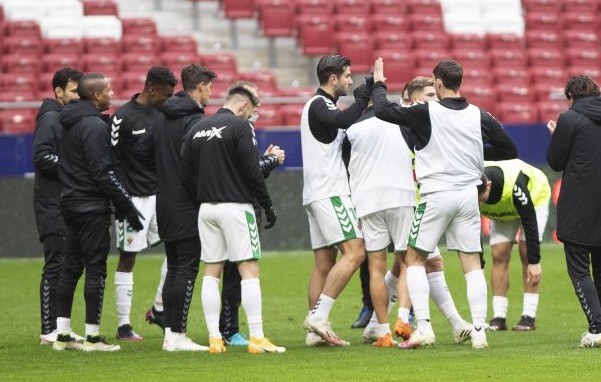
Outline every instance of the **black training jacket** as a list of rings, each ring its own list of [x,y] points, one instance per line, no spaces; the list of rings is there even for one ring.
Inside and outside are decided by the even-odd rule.
[[[264,178],[259,165],[256,141],[253,129],[248,120],[237,117],[228,109],[222,108],[214,115],[200,121],[190,130],[182,147],[182,157],[184,168],[185,184],[190,193],[195,196],[197,204],[208,203],[253,203],[255,196],[262,209],[269,209],[272,205],[272,201],[267,191]]]
[[[586,97],[576,99],[570,109],[560,115],[547,152],[547,160],[551,168],[556,171],[563,171],[562,183],[557,208],[557,236],[559,240],[575,245],[586,247],[601,248],[601,152],[600,148],[601,136],[601,97]]]
[[[152,123],[160,113],[156,108],[150,105],[141,105],[136,101],[140,93],[136,94],[115,113],[110,119],[111,135],[111,145],[117,160],[117,167],[119,171],[119,176],[130,195],[143,197],[156,194],[156,177],[155,170],[151,162],[141,153],[142,147],[140,143],[150,131],[150,127]]]
[[[192,126],[203,117],[204,110],[200,104],[189,96],[185,91],[180,91],[168,99],[164,106],[163,110],[154,121],[151,130],[151,135],[146,149],[154,159],[157,177],[157,202],[156,207],[159,235],[163,241],[174,241],[192,237],[198,235],[197,221],[198,215],[198,208],[184,188],[181,158],[181,147],[185,136]]]
[[[43,101],[36,118],[36,124],[33,145],[33,161],[35,170],[34,189],[34,210],[40,241],[47,235],[54,234],[64,236],[66,233],[65,226],[59,201],[61,189],[61,185],[58,174],[59,158],[59,146],[61,137],[63,133],[63,127],[59,119],[62,104],[53,99],[48,98]]]
[[[117,177],[110,147],[110,133],[107,124],[108,116],[101,114],[91,102],[82,100],[74,100],[64,107],[60,115],[60,120],[65,129],[62,137],[60,148],[59,174],[62,185],[61,197],[60,201],[65,218],[73,214],[90,213],[108,213],[111,200],[118,214],[125,214],[134,208],[129,195]]]

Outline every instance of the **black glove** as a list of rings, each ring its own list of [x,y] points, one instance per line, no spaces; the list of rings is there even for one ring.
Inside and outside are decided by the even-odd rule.
[[[374,83],[374,79],[373,74],[369,75],[370,76],[365,77],[365,84],[367,92],[371,95],[373,89]]]
[[[356,100],[357,99],[362,99],[369,100],[371,96],[371,92],[367,90],[366,84],[362,84],[354,90],[353,94]]]
[[[264,225],[264,228],[268,229],[274,226],[277,220],[277,214],[273,206],[272,206],[267,209],[265,209],[265,215],[267,223],[267,224]]]
[[[144,227],[141,221],[141,220],[145,220],[144,216],[134,207],[132,207],[132,209],[127,212],[126,216],[125,216],[128,222],[129,226],[135,230],[136,231],[141,231]]]

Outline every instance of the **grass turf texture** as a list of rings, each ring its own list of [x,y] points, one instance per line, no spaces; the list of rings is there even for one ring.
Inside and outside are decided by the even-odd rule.
[[[65,380],[200,380],[204,377],[229,381],[275,380],[279,381],[364,380],[491,380],[574,380],[595,379],[598,373],[594,367],[601,355],[599,349],[579,349],[579,340],[587,325],[566,273],[563,252],[559,245],[545,245],[543,249],[543,278],[536,331],[530,333],[518,332],[488,332],[489,350],[474,351],[469,344],[453,345],[451,329],[437,309],[432,305],[432,319],[437,338],[436,347],[429,349],[405,350],[376,348],[362,342],[362,330],[351,330],[350,326],[361,306],[359,281],[357,275],[336,302],[331,319],[338,334],[353,344],[347,348],[308,348],[304,346],[305,332],[300,325],[306,314],[306,288],[312,264],[312,255],[308,252],[267,253],[261,261],[261,275],[265,334],[278,345],[287,347],[287,353],[255,355],[247,353],[245,348],[229,347],[227,353],[219,355],[204,353],[166,353],[161,350],[162,333],[158,327],[146,325],[143,315],[153,302],[162,259],[159,255],[142,254],[137,257],[135,275],[135,292],[131,318],[134,329],[146,338],[140,343],[121,342],[122,351],[110,354],[71,352],[54,353],[49,346],[38,346],[39,326],[38,284],[43,260],[0,260],[0,301],[3,311],[0,315],[0,381]],[[469,311],[465,295],[465,283],[455,253],[444,253],[447,280],[461,315],[469,320]],[[101,330],[112,342],[116,332],[113,277],[117,257],[112,256],[109,260],[103,319]],[[520,317],[522,306],[522,293],[518,255],[514,248],[512,265],[508,326],[512,326]],[[199,276],[188,324],[190,338],[207,346],[207,333],[201,309]],[[84,334],[83,294],[80,281],[74,304],[73,327],[78,334]],[[491,261],[487,253],[486,275],[489,280]],[[247,333],[244,315],[241,310],[241,330]],[[489,297],[489,320],[493,312]],[[396,307],[391,314],[392,323],[396,312]]]

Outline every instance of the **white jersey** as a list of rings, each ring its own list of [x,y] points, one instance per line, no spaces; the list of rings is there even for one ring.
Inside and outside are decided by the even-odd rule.
[[[351,144],[351,153],[349,167],[351,195],[358,217],[363,217],[372,213],[387,209],[400,207],[415,206],[415,186],[412,171],[412,163],[410,151],[401,133],[399,126],[381,120],[375,117],[371,117],[363,120],[351,126],[347,131],[347,136]]]
[[[309,108],[316,99],[324,99],[328,107],[333,110],[338,108],[329,98],[320,95],[316,95],[307,102],[304,107],[301,118],[301,136],[303,167],[303,177],[304,181],[303,194],[303,205],[306,206],[315,201],[326,198],[336,196],[345,196],[350,195],[347,173],[342,157],[342,144],[345,134],[345,130],[339,129],[335,138],[331,143],[323,143],[319,141],[313,136],[309,124]]]
[[[416,160],[416,175],[420,190],[420,194],[424,195],[432,192],[463,189],[481,184],[481,179],[484,169],[481,117],[480,109],[472,105],[460,110],[449,109],[436,102],[428,102],[431,125],[431,136],[426,146],[420,150],[415,152]]]

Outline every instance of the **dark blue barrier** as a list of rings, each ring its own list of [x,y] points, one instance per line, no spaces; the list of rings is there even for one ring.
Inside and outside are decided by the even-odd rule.
[[[550,136],[545,125],[541,124],[530,124],[528,125],[506,125],[505,130],[516,142],[520,159],[534,165],[546,165],[546,151],[550,140]],[[0,176],[14,176],[33,171],[31,150],[33,135],[1,135],[0,140]],[[260,152],[264,151],[269,144],[278,145],[286,151],[286,161],[283,168],[297,168],[302,167],[302,159],[300,139],[300,130],[256,130],[256,134]]]

